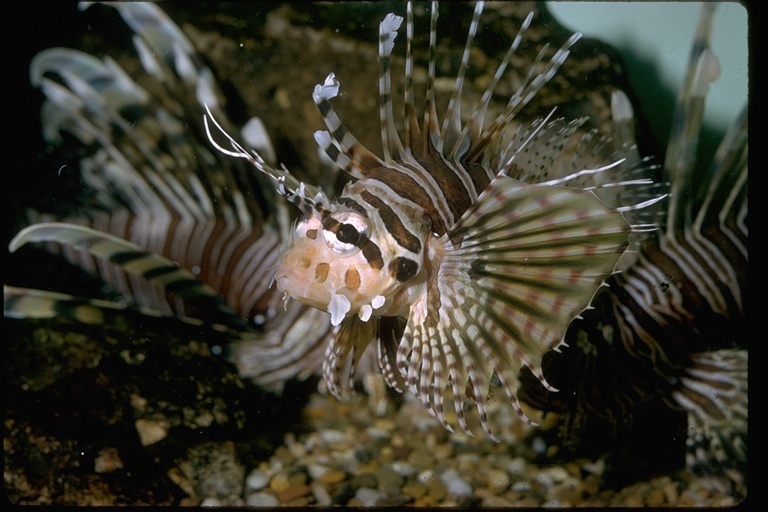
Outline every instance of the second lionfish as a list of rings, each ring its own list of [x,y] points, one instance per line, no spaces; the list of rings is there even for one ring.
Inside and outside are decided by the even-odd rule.
[[[208,320],[237,333],[250,331],[243,318],[267,318],[265,353],[257,357],[241,344],[236,352],[257,381],[281,380],[302,372],[301,365],[321,359],[328,390],[341,397],[356,374],[378,366],[391,386],[414,393],[446,427],[471,431],[464,413],[465,400],[475,405],[483,429],[493,437],[485,412],[489,390],[497,381],[522,416],[517,397],[518,373],[524,366],[546,390],[554,392],[541,366],[544,354],[561,346],[579,318],[608,280],[613,285],[598,297],[617,297],[619,322],[635,322],[634,303],[643,309],[643,300],[622,301],[619,297],[636,289],[632,275],[643,274],[643,251],[625,285],[613,275],[635,232],[648,232],[659,193],[627,139],[602,139],[584,128],[585,120],[568,121],[548,116],[531,123],[518,121],[518,116],[561,66],[579,35],[573,37],[548,59],[543,49],[502,112],[490,120],[489,103],[532,18],[527,18],[481,100],[468,111],[462,109],[462,86],[482,8],[478,2],[448,109],[440,125],[435,106],[436,3],[431,7],[430,54],[423,124],[417,118],[411,49],[414,27],[411,4],[407,6],[404,134],[397,134],[389,63],[402,17],[389,14],[379,28],[379,104],[383,157],[364,148],[343,125],[330,104],[340,87],[332,74],[312,94],[328,128],[314,136],[331,160],[354,179],[336,199],[271,163],[264,152],[247,150],[230,137],[223,152],[251,161],[303,215],[292,230],[290,251],[280,260],[276,278],[277,289],[312,308],[290,303],[286,315],[273,311],[279,297],[268,288],[270,268],[278,262],[278,230],[260,220],[244,168],[233,167],[227,172],[176,173],[137,141],[131,141],[153,166],[137,168],[135,176],[115,176],[110,162],[121,155],[109,141],[99,141],[108,151],[85,172],[96,189],[127,183],[119,200],[102,197],[106,210],[139,216],[163,208],[182,213],[176,237],[219,232],[221,242],[191,255],[159,234],[133,232],[135,245],[85,227],[56,223],[33,225],[15,238],[14,247],[29,241],[55,241],[87,251],[165,291],[176,291],[177,304],[168,304],[164,296],[140,291],[144,285],[104,271],[118,289],[135,294],[144,307]],[[142,39],[137,39],[145,68],[155,76],[188,83],[215,126],[230,132],[216,100],[216,86],[196,60],[185,37],[152,6],[117,8]],[[96,93],[114,108],[147,102],[113,66],[88,63],[78,58],[38,60],[38,76],[58,71],[73,97],[83,99],[83,83],[115,86]],[[696,366],[674,361],[669,368],[649,369],[687,377],[689,385],[671,393],[682,407],[702,380]],[[745,205],[745,169],[733,186],[732,200],[724,205],[714,179],[715,197],[701,207],[702,216],[731,204]],[[78,222],[121,235],[124,217],[114,214]],[[59,118],[59,127],[87,140],[95,134],[75,122],[83,113]],[[631,123],[626,97],[616,92],[612,111],[618,125]],[[172,117],[160,118],[160,134],[177,135]],[[640,330],[621,323],[622,342],[630,344]],[[747,238],[742,213],[728,239]],[[670,168],[673,187],[688,183],[686,172]],[[306,327],[322,321],[317,337],[305,341]],[[64,92],[43,81],[52,100],[64,98]],[[703,356],[692,358],[702,366],[724,360]],[[675,235],[682,221],[676,216],[665,233]],[[251,273],[250,280],[237,282],[234,273]],[[746,382],[735,382],[738,404]],[[671,212],[691,207],[675,199]],[[225,161],[208,154],[204,157],[229,168]],[[742,297],[742,289],[730,287],[732,296]],[[217,264],[232,273],[216,273]],[[98,121],[120,125],[114,118]]]

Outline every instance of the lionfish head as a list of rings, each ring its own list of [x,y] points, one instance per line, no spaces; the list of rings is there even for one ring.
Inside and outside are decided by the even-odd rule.
[[[330,312],[332,325],[338,325],[345,317],[357,314],[363,322],[382,314],[407,316],[407,289],[420,280],[414,278],[420,274],[423,266],[423,256],[420,244],[411,251],[403,248],[391,235],[379,214],[360,208],[349,200],[349,196],[354,196],[371,185],[366,179],[349,184],[340,198],[326,207],[312,208],[294,225],[290,249],[283,257],[275,276],[276,286],[288,296],[306,304]],[[420,225],[424,237],[429,231],[428,222],[423,218],[416,218],[413,225]]]

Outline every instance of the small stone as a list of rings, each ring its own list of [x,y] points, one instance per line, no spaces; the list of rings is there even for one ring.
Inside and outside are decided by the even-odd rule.
[[[379,454],[379,459],[382,464],[385,464],[393,462],[395,458],[394,452],[392,448],[388,446],[384,446],[381,450]]]
[[[657,487],[649,491],[645,498],[646,506],[657,507],[665,504],[665,497],[663,489]]]
[[[543,454],[547,450],[547,445],[543,438],[537,436],[532,440],[531,447],[536,454],[539,455]]]
[[[353,506],[360,505],[369,507],[373,506],[377,506],[379,500],[384,496],[383,492],[376,489],[362,487],[357,490],[355,494],[354,499],[359,503],[353,503],[351,500],[349,504]]]
[[[427,488],[427,497],[430,497],[436,503],[441,502],[445,498],[447,494],[447,490],[446,486],[440,478],[436,476],[433,476],[424,483]]]
[[[330,494],[326,488],[322,485],[318,483],[313,483],[311,486],[312,493],[315,499],[315,505],[325,507],[332,505],[332,499]]]
[[[666,500],[669,505],[674,505],[678,502],[679,493],[677,485],[675,482],[668,482],[663,488],[665,495]]]
[[[170,425],[168,421],[164,419],[138,419],[135,423],[135,427],[139,435],[140,441],[143,446],[148,446],[156,443],[167,437],[170,427]]]
[[[285,475],[281,474],[277,474],[272,477],[269,484],[269,488],[276,493],[280,493],[287,490],[290,486],[290,483]]]
[[[507,466],[507,472],[511,475],[524,476],[526,473],[527,463],[525,459],[521,457],[517,457],[512,459]]]
[[[350,485],[356,488],[367,487],[372,488],[376,488],[378,485],[378,481],[375,475],[368,473],[363,474],[355,475],[350,479]]]
[[[264,471],[260,469],[255,469],[250,472],[246,479],[246,485],[249,489],[254,490],[260,490],[264,488],[269,484],[270,480],[270,476]]]
[[[322,478],[330,469],[326,466],[320,464],[312,463],[307,465],[307,470],[309,477],[313,480],[318,480]]]
[[[382,466],[376,473],[376,478],[378,481],[378,488],[386,492],[394,492],[399,490],[403,483],[403,477],[388,466]]]
[[[280,503],[277,497],[269,493],[265,492],[256,492],[248,495],[246,501],[246,505],[253,507],[274,507],[279,506]]]
[[[448,493],[457,496],[470,496],[472,493],[472,486],[468,483],[453,469],[448,469],[441,474],[440,479],[444,483]]]
[[[409,477],[417,473],[417,468],[409,463],[399,461],[395,461],[389,465],[391,469],[400,475],[404,477]]]
[[[493,468],[487,471],[487,485],[493,492],[497,494],[507,489],[510,484],[510,480],[509,476],[505,471]]]
[[[407,462],[420,470],[435,468],[435,460],[431,452],[430,452],[425,448],[417,448],[412,451],[408,457]]]
[[[346,476],[345,471],[335,470],[329,470],[320,477],[320,481],[326,484],[335,484],[345,480]]]
[[[99,454],[94,461],[94,469],[96,473],[109,473],[117,470],[123,468],[123,463],[116,448],[107,448],[100,451]]]
[[[311,494],[311,488],[307,485],[300,484],[302,485],[292,485],[283,491],[276,494],[279,502],[285,504],[290,503],[297,499]]]
[[[404,494],[413,498],[420,498],[427,494],[427,486],[420,482],[411,482],[406,484],[402,487],[402,491]]]

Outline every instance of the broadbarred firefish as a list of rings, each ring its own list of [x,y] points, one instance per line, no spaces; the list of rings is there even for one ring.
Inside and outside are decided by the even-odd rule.
[[[627,95],[616,89],[610,100],[616,133],[609,137],[590,130],[587,118],[565,119],[554,110],[522,115],[567,59],[580,34],[575,34],[553,52],[545,45],[529,69],[515,71],[514,88],[505,107],[492,113],[491,102],[514,61],[533,16],[526,17],[482,96],[468,108],[463,102],[464,84],[484,4],[477,2],[445,115],[438,119],[436,98],[437,2],[429,7],[429,54],[422,122],[416,100],[414,7],[409,1],[404,17],[389,13],[379,25],[378,104],[382,155],[365,148],[342,122],[332,105],[343,89],[332,72],[310,94],[327,128],[313,135],[328,160],[351,179],[336,197],[316,184],[306,183],[275,162],[271,146],[256,119],[244,136],[235,135],[216,82],[184,34],[154,4],[113,3],[133,31],[143,69],[163,86],[155,100],[110,59],[99,60],[75,50],[52,49],[40,54],[31,65],[32,81],[46,93],[45,136],[54,143],[63,131],[100,150],[80,164],[84,181],[95,191],[94,210],[62,222],[34,212],[11,244],[11,251],[29,242],[59,242],[69,259],[99,275],[153,316],[175,316],[232,335],[231,355],[245,377],[278,389],[286,380],[318,371],[330,392],[343,399],[359,376],[379,370],[392,388],[413,393],[446,429],[473,433],[467,403],[487,436],[496,439],[486,413],[489,394],[498,385],[521,418],[528,419],[518,399],[520,373],[534,377],[522,396],[529,405],[578,417],[590,413],[590,361],[577,363],[572,370],[542,364],[545,354],[566,357],[606,341],[592,341],[593,331],[618,333],[609,349],[640,363],[650,376],[617,388],[615,398],[626,410],[654,395],[690,412],[698,434],[710,426],[726,393],[738,419],[746,416],[746,354],[738,347],[719,352],[678,342],[679,331],[698,330],[688,304],[705,301],[720,318],[742,322],[746,269],[746,115],[725,142],[712,177],[702,179],[707,196],[695,206],[681,194],[694,184],[691,155],[675,158],[675,148],[697,136],[695,124],[706,90],[705,64],[682,93],[677,132],[665,162],[666,179],[656,179],[656,168],[640,157],[632,136],[633,113]],[[126,306],[6,287],[6,316],[69,316],[99,324],[105,309]],[[397,110],[390,62],[405,21],[403,112]],[[596,303],[613,305],[614,317],[593,330]],[[707,255],[715,238],[731,245],[734,258]],[[185,131],[183,117],[205,121],[193,142]],[[276,199],[275,192],[297,207],[301,216],[292,222]],[[193,107],[181,113],[175,105],[180,90]],[[671,286],[672,296],[657,291],[663,282]],[[673,384],[656,389],[656,376]],[[720,381],[728,392],[712,392]]]
[[[293,229],[291,246],[275,272],[276,287],[287,297],[329,312],[333,329],[322,367],[328,389],[340,397],[365,349],[376,350],[379,366],[390,386],[411,391],[446,428],[453,429],[445,413],[445,402],[451,403],[459,427],[470,434],[464,415],[464,397],[471,396],[487,435],[494,438],[486,417],[486,401],[494,375],[500,382],[514,408],[525,418],[516,394],[518,370],[524,364],[550,390],[539,364],[544,353],[560,344],[571,321],[587,307],[628,246],[630,233],[649,228],[629,223],[623,213],[647,206],[659,199],[626,203],[626,188],[653,186],[651,179],[637,179],[623,159],[609,160],[597,167],[583,168],[577,160],[559,176],[550,163],[584,121],[544,118],[516,130],[507,129],[518,113],[558,69],[581,34],[575,34],[547,61],[542,53],[497,119],[486,124],[487,105],[532,16],[528,17],[484,94],[466,122],[461,117],[463,80],[484,3],[477,3],[465,51],[442,128],[436,113],[434,97],[436,2],[431,7],[430,58],[423,124],[418,123],[414,99],[411,52],[406,53],[404,132],[402,140],[394,120],[390,65],[395,38],[404,18],[390,13],[379,25],[379,105],[383,158],[362,146],[336,115],[331,102],[341,89],[333,73],[316,86],[312,96],[328,129],[314,134],[327,156],[353,179],[333,201],[319,188],[300,182],[286,170],[270,167],[258,153],[248,151],[231,138],[221,152],[246,159],[275,182],[279,193],[300,208],[303,214]],[[406,48],[410,48],[414,30],[412,4],[407,4]],[[611,194],[596,195],[599,189],[611,190]],[[216,116],[206,118],[210,130]]]

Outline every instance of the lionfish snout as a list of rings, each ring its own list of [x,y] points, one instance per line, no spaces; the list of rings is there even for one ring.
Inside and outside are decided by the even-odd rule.
[[[275,275],[277,289],[303,303],[330,312],[333,325],[337,325],[347,316],[356,314],[364,321],[370,319],[376,309],[380,313],[387,299],[387,293],[396,283],[383,264],[377,246],[370,241],[371,229],[368,218],[358,212],[341,210],[320,212],[313,210],[298,222],[293,232],[293,241],[290,249],[283,257]]]

